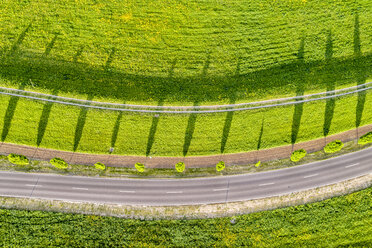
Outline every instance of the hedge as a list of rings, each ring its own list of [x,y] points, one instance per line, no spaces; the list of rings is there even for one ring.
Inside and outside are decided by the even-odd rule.
[[[136,163],[135,165],[135,169],[136,168],[138,172],[144,172],[145,168],[144,164],[140,163]]]
[[[103,170],[105,170],[106,166],[102,163],[98,162],[96,163],[94,164],[96,165],[94,165],[96,169]]]
[[[28,165],[29,163],[29,161],[26,156],[17,154],[10,153],[7,157],[10,163],[11,162],[12,164],[21,165]]]
[[[255,167],[259,167],[261,165],[261,161],[258,161],[255,165]]]
[[[175,167],[178,172],[183,172],[185,169],[185,163],[184,162],[180,162],[176,164]]]
[[[221,161],[217,163],[216,166],[216,170],[219,172],[223,170],[224,168],[225,170],[225,163],[222,161]]]
[[[360,137],[359,141],[358,139],[358,144],[362,145],[366,145],[367,144],[372,143],[372,132],[370,132]]]
[[[324,152],[327,153],[334,153],[340,151],[343,147],[344,146],[343,142],[339,140],[334,140],[336,141],[333,141],[327,144],[324,148]]]
[[[306,156],[307,152],[305,149],[300,149],[295,151],[294,151],[291,156],[290,158],[292,162],[297,162],[302,159],[302,158]]]
[[[65,169],[69,166],[68,165],[63,159],[59,158],[58,159],[57,157],[52,159],[51,158],[50,163],[57,168],[61,169]]]

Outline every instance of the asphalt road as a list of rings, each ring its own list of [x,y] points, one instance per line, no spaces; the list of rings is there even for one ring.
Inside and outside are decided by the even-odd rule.
[[[290,168],[251,174],[232,176],[225,176],[210,178],[180,179],[111,179],[73,176],[63,176],[48,174],[35,174],[0,171],[0,195],[5,196],[62,200],[84,202],[107,203],[135,205],[150,205],[154,206],[202,204],[221,203],[254,199],[267,197],[301,191],[342,181],[372,173],[372,147],[363,150],[327,160]]]

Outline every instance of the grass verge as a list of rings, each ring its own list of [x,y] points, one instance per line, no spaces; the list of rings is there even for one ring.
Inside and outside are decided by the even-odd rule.
[[[109,206],[57,202],[32,199],[28,200],[12,198],[1,198],[0,203],[3,208],[20,208],[29,210],[20,210],[0,209],[0,241],[1,245],[30,246],[72,246],[87,247],[98,246],[165,247],[184,247],[188,246],[203,247],[282,247],[327,246],[368,246],[372,241],[370,236],[372,224],[371,211],[371,201],[372,187],[347,195],[337,197],[319,202],[238,216],[211,219],[175,220],[155,220],[151,221],[124,219],[112,217],[94,216],[90,214],[109,212],[120,217],[154,218],[160,215],[166,216],[175,212],[175,206],[170,210],[160,209],[154,210],[138,206],[131,209],[124,206],[108,207]],[[258,209],[262,210],[276,203],[276,207],[307,203],[322,199],[339,194],[343,195],[358,188],[355,181],[336,186],[329,186],[304,193],[297,193],[289,197],[283,196],[276,199],[268,199],[260,204],[252,201],[245,206],[251,212]],[[186,213],[197,215],[201,210],[207,213],[204,217],[211,216],[211,206],[203,206],[189,208]],[[29,211],[35,209],[69,212],[83,212],[88,215],[35,211]],[[227,204],[218,210],[236,211],[239,207]],[[366,183],[358,185],[366,188],[371,182],[371,175]],[[177,217],[182,218],[182,214]]]

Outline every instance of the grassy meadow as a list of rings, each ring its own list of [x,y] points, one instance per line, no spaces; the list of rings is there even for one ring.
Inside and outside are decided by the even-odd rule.
[[[44,247],[48,246],[91,247],[247,247],[369,247],[372,242],[370,234],[372,230],[372,216],[371,205],[372,187],[367,189],[344,196],[338,197],[315,203],[256,213],[234,217],[235,224],[230,223],[232,218],[224,218],[189,220],[167,220],[145,221],[75,214],[71,214],[35,211],[8,210],[0,209],[0,246],[33,246]]]
[[[111,147],[115,147],[113,154],[157,156],[173,156],[202,155],[241,152],[261,149],[290,144],[322,137],[372,123],[372,91],[341,98],[267,109],[210,114],[184,114],[172,115],[160,114],[159,116],[147,114],[137,114],[122,112],[106,111],[33,101],[22,98],[0,96],[0,115],[5,117],[0,119],[1,140],[5,142],[30,145],[63,150],[96,153],[108,153]]]
[[[372,5],[370,0],[347,0],[343,1],[323,0],[276,0],[240,0],[224,2],[214,0],[192,1],[187,0],[147,1],[88,0],[80,1],[71,0],[57,1],[50,0],[20,1],[5,0],[0,2],[0,85],[18,87],[62,95],[70,95],[80,98],[91,95],[100,100],[132,103],[163,104],[206,104],[239,102],[319,91],[356,84],[355,70],[361,70],[366,80],[371,79],[372,25]]]

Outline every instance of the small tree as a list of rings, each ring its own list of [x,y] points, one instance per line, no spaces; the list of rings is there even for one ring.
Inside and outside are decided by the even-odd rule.
[[[11,162],[12,164],[21,165],[28,165],[29,163],[29,161],[26,156],[17,154],[10,153],[7,157],[10,163]]]
[[[257,168],[261,166],[261,161],[258,161],[255,165],[256,169]]]
[[[102,163],[98,162],[96,163],[94,164],[96,165],[94,165],[96,169],[103,170],[105,170],[106,166]]]
[[[50,163],[57,168],[61,169],[65,169],[68,168],[68,163],[63,160],[64,159],[58,158],[57,157],[52,159],[51,158]]]
[[[290,161],[297,162],[302,159],[302,158],[306,156],[307,153],[305,149],[300,149],[295,151],[294,151],[291,156],[290,158],[292,160]]]
[[[334,153],[340,151],[343,147],[344,146],[343,142],[339,140],[334,140],[336,141],[333,141],[327,144],[324,148],[324,152],[327,153]]]
[[[358,140],[358,144],[361,145],[365,145],[371,143],[372,143],[372,132],[370,132],[366,134],[359,138],[361,139]]]
[[[222,161],[221,161],[217,163],[216,166],[216,170],[219,172],[225,169],[225,163]]]
[[[178,172],[183,172],[185,169],[185,163],[184,162],[180,162],[176,164],[175,167]]]
[[[144,172],[145,168],[144,164],[140,163],[136,163],[135,165],[135,169],[136,168],[138,172]]]

